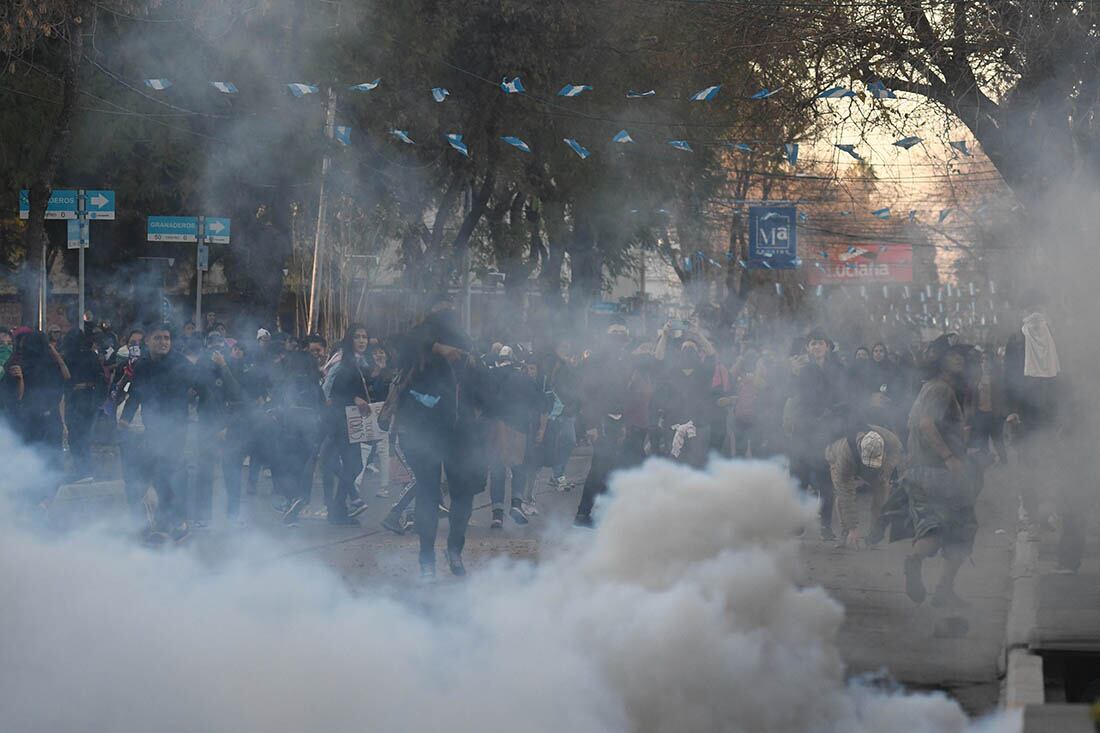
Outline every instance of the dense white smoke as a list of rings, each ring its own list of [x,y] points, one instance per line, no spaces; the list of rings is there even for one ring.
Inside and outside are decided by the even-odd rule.
[[[151,552],[92,532],[49,539],[12,525],[0,528],[0,704],[4,730],[13,733],[93,732],[128,733],[268,733],[272,731],[611,731],[694,732],[895,731],[951,733],[967,730],[968,721],[958,706],[941,695],[903,695],[847,684],[834,640],[844,612],[822,589],[797,587],[798,530],[815,516],[780,466],[768,463],[716,462],[705,473],[655,460],[617,477],[598,532],[573,534],[535,564],[499,562],[476,571],[467,582],[436,585],[414,603],[371,591],[354,595],[327,569],[301,561],[258,564],[243,556],[212,572],[187,551]],[[6,435],[0,437],[10,476],[36,476],[38,463]],[[987,721],[989,729],[1019,731],[1018,717]]]

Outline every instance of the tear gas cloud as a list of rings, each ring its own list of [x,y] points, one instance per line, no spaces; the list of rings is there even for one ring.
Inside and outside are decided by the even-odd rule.
[[[537,565],[497,561],[459,585],[433,587],[427,605],[370,589],[355,594],[327,569],[304,560],[264,561],[277,553],[259,542],[213,572],[188,551],[153,553],[99,531],[46,537],[6,518],[0,537],[0,577],[6,601],[0,605],[0,703],[7,731],[217,732],[406,730],[645,731],[907,731],[935,733],[1020,730],[1016,715],[992,719],[972,727],[958,705],[940,694],[908,695],[847,682],[834,639],[844,612],[821,588],[797,586],[798,530],[815,516],[778,463],[717,461],[705,473],[655,460],[641,468],[617,475],[599,532],[571,535]],[[15,484],[43,476],[43,464],[4,431],[0,446]]]

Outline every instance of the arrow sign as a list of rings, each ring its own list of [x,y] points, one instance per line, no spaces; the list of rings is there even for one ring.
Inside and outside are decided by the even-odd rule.
[[[45,219],[77,219],[77,190],[56,190],[51,192],[47,207]],[[28,220],[30,211],[29,190],[20,190],[19,203],[19,218]]]
[[[149,216],[147,222],[147,240],[153,242],[198,242],[198,222],[196,217],[166,216]]]
[[[229,218],[215,217],[207,217],[205,221],[205,240],[210,243],[227,244],[230,242],[231,221]]]
[[[115,192],[111,190],[86,190],[86,208],[89,220],[115,220]]]

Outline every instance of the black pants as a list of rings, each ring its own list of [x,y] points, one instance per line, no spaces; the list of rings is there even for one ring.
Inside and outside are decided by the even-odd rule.
[[[157,506],[156,523],[160,529],[169,529],[178,525],[186,518],[186,508],[183,504],[186,494],[187,473],[180,446],[184,445],[184,431],[154,432],[146,425],[145,445],[146,449],[146,462],[151,482],[157,493]]]
[[[363,469],[361,443],[349,443],[345,437],[343,441],[334,441],[340,464],[336,491],[328,505],[328,515],[330,520],[347,516],[347,502],[349,498],[357,495],[354,482]]]
[[[59,412],[55,409],[46,411],[30,409],[24,409],[20,414],[24,439],[45,461],[48,472],[61,472],[63,461],[63,450],[62,446],[63,430]],[[52,500],[56,492],[56,487],[40,486],[27,498],[35,503]]]
[[[828,465],[823,457],[819,458],[812,458],[804,457],[797,462],[795,474],[801,483],[804,489],[812,486],[818,493],[820,497],[820,517],[822,530],[831,530],[833,510],[835,501],[834,490]]]
[[[447,548],[450,552],[461,553],[464,546],[466,533],[478,484],[476,467],[461,464],[461,457],[452,442],[442,446],[434,445],[440,441],[418,441],[416,437],[401,435],[400,442],[415,479],[415,525],[420,541],[420,564],[435,564],[435,544],[439,519],[438,508],[442,498],[441,484],[442,472],[445,471],[450,489],[449,524]],[[485,470],[480,470],[480,487],[485,485]]]
[[[300,429],[296,426],[290,425],[282,428],[280,432],[279,450],[273,456],[271,465],[275,492],[292,501],[299,498],[306,502],[310,499],[313,475],[313,462],[312,457],[316,455],[316,436],[308,430]]]
[[[100,399],[96,390],[90,387],[81,389],[72,389],[66,396],[66,423],[68,427],[70,455],[72,462],[74,475],[82,477],[94,474],[91,456],[91,444],[93,427]]]
[[[227,499],[227,517],[232,521],[240,515],[243,461],[249,450],[244,421],[238,416],[229,421],[222,447],[221,462],[224,483]]]

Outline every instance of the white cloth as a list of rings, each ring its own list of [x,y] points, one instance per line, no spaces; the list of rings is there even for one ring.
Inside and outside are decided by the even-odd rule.
[[[678,458],[682,451],[686,440],[690,438],[695,438],[697,434],[693,421],[689,421],[686,423],[672,426],[674,433],[671,449],[671,457]]]
[[[1045,316],[1041,313],[1035,312],[1024,318],[1022,332],[1025,338],[1025,348],[1024,375],[1028,377],[1054,378],[1060,373],[1060,365],[1055,343]]]

